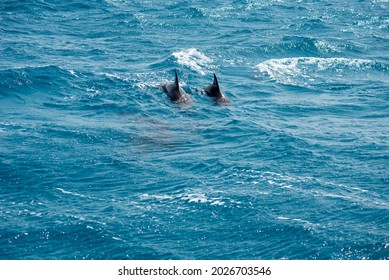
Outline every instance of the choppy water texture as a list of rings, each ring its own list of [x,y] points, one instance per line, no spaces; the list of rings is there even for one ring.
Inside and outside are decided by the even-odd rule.
[[[0,259],[389,259],[389,2],[382,0],[360,1],[332,0],[162,1],[114,0],[108,1],[2,0],[0,6]],[[174,69],[178,70],[182,85],[195,102],[189,107],[171,103],[158,85],[173,80]],[[200,90],[213,79],[213,72],[217,73],[221,87],[233,102],[228,105],[215,104]]]

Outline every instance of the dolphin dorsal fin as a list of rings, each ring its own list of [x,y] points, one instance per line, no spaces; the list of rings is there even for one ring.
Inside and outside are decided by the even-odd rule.
[[[215,72],[214,74],[214,78],[213,85],[218,88],[219,88],[219,86],[217,78]]]
[[[178,89],[179,87],[179,82],[178,77],[177,70],[175,70],[175,85]]]

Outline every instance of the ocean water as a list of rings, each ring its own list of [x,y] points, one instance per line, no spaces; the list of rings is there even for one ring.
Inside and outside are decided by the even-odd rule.
[[[387,0],[269,0],[161,1],[119,0],[71,1],[49,0],[0,0],[0,259],[389,259],[389,4]],[[175,68],[179,74],[181,85],[194,101],[191,105],[182,106],[169,101],[159,85],[173,80]],[[217,74],[221,88],[231,100],[232,104],[217,104],[203,94],[202,89],[213,80],[213,73]]]

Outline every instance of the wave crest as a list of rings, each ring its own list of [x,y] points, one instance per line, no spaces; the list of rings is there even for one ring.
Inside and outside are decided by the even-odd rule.
[[[214,60],[208,57],[203,53],[194,48],[190,48],[190,49],[183,50],[175,52],[172,55],[176,58],[178,63],[181,65],[185,66],[197,72],[202,75],[205,75],[213,68],[211,64]]]
[[[373,71],[384,72],[388,72],[389,66],[373,60],[363,59],[339,58],[298,57],[291,58],[271,59],[258,64],[256,67],[261,73],[266,75],[276,82],[287,85],[310,87],[322,84],[329,84],[341,82],[346,78],[350,81],[350,76],[357,78],[359,72]]]

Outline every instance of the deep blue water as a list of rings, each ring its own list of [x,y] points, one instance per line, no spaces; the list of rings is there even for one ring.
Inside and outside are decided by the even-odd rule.
[[[328,0],[167,1],[113,0],[108,1],[0,0],[0,259],[389,259],[389,4],[387,0]],[[181,84],[195,102],[191,106],[182,106],[171,103],[158,85],[173,80],[174,69],[178,70]],[[233,104],[216,104],[200,90],[212,81],[213,72],[217,73],[220,85]]]

